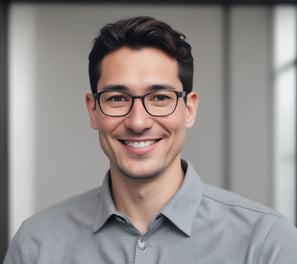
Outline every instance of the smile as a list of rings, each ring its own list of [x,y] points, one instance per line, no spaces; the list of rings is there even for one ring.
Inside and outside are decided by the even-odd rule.
[[[124,144],[130,147],[138,149],[143,148],[145,148],[152,145],[158,141],[153,140],[149,140],[147,141],[124,141]]]

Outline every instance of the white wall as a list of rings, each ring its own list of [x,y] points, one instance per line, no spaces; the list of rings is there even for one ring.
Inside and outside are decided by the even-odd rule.
[[[296,197],[296,95],[297,79],[296,81],[297,66],[294,60],[296,61],[297,49],[296,43],[297,37],[297,7],[287,6],[282,6],[275,9],[273,13],[274,19],[274,84],[274,138],[275,146],[273,167],[274,169],[274,204],[277,210],[282,212],[291,219],[295,218],[296,201],[287,197]]]

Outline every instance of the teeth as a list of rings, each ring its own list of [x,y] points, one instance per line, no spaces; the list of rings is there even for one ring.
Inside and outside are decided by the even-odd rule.
[[[128,146],[135,148],[144,148],[149,146],[155,143],[155,141],[151,141],[153,140],[149,141],[137,141],[139,142],[132,141],[134,142],[130,141],[125,141],[125,144]]]

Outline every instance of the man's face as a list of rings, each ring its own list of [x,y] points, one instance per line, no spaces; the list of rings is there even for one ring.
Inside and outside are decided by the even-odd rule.
[[[126,176],[130,178],[152,178],[180,168],[180,152],[184,142],[185,130],[193,125],[195,119],[197,104],[197,95],[194,93],[190,93],[187,98],[187,106],[182,98],[178,98],[178,103],[175,112],[168,116],[162,117],[157,117],[151,116],[147,113],[142,104],[141,99],[135,99],[133,107],[127,116],[121,117],[112,117],[104,115],[100,110],[97,103],[96,109],[94,110],[94,99],[92,95],[88,93],[86,99],[92,127],[98,130],[101,147],[110,160],[110,166],[111,174]],[[183,87],[178,77],[178,65],[176,60],[168,56],[163,52],[154,48],[131,49],[126,47],[120,49],[109,54],[104,58],[101,64],[101,77],[98,82],[97,87],[97,91],[107,90],[111,87],[120,87],[127,93],[137,96],[143,95],[151,91],[157,87],[170,87],[177,91],[182,91]]]

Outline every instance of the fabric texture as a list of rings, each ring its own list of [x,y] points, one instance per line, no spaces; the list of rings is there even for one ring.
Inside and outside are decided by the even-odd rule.
[[[184,182],[180,189],[164,208],[151,220],[146,234],[142,235],[133,225],[128,216],[117,211],[113,203],[110,190],[110,177],[108,172],[101,187],[72,198],[41,212],[25,221],[20,228],[11,243],[3,264],[76,264],[80,263],[87,264],[103,263],[130,264],[134,263],[149,264],[179,264],[183,263],[218,264],[226,263],[231,264],[297,264],[297,229],[283,216],[271,209],[253,202],[233,193],[203,183],[189,162],[182,161],[183,167],[186,172]]]

